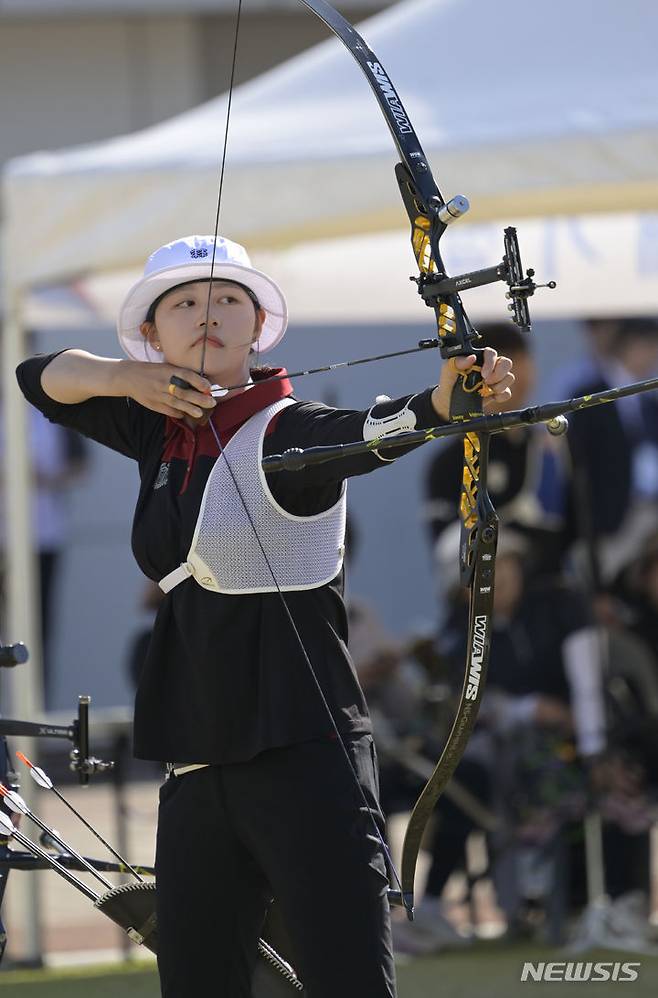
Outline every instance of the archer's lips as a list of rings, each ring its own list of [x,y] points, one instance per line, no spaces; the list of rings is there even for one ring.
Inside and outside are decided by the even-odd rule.
[[[216,338],[212,336],[208,336],[206,339],[207,344],[220,348],[223,348],[224,344]],[[198,345],[198,344],[203,342],[204,338],[202,335],[196,342],[195,340],[194,346]]]

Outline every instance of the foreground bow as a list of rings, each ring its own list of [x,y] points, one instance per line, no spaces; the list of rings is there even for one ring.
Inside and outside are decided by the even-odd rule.
[[[461,521],[460,558],[460,582],[470,590],[469,629],[464,683],[453,726],[439,761],[415,804],[403,843],[400,891],[389,890],[390,902],[403,904],[409,916],[413,918],[415,869],[423,833],[437,801],[462,756],[475,723],[483,691],[489,657],[498,520],[487,491],[488,433],[483,434],[470,421],[482,416],[482,351],[477,344],[481,339],[468,318],[458,291],[500,281],[507,285],[508,306],[514,322],[523,330],[531,330],[527,300],[537,288],[530,269],[524,276],[515,228],[504,230],[504,256],[500,265],[454,277],[447,276],[438,244],[447,227],[470,208],[467,199],[460,195],[446,201],[438,188],[407,113],[383,66],[356,30],[324,0],[300,0],[342,40],[363,71],[383,113],[401,160],[394,171],[411,226],[411,243],[420,274],[414,279],[421,299],[434,310],[443,359],[476,354],[476,367],[458,379],[452,394],[450,413],[456,432],[464,434],[464,459],[459,516]],[[448,313],[454,316],[454,331],[441,319]],[[469,421],[470,430],[463,430],[464,421]]]

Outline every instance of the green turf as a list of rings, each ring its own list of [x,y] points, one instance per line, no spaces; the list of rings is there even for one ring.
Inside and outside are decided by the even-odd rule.
[[[11,971],[0,974],[0,993],[7,998],[63,998],[91,998],[137,998],[159,998],[160,993],[156,974],[151,965],[145,966],[134,966],[129,964],[67,970],[49,970]]]
[[[640,962],[639,977],[636,982],[616,983],[552,983],[520,982],[523,961],[564,960],[564,953],[533,945],[504,946],[493,943],[480,943],[470,951],[400,962],[398,969],[399,998],[528,998],[537,993],[566,997],[575,993],[578,998],[596,995],[609,996],[628,993],[631,998],[653,998],[658,992],[658,958],[599,951],[577,959]],[[13,998],[159,998],[156,973],[149,967],[129,965],[67,971],[11,971],[0,974],[0,993]],[[209,993],[203,998],[214,998]]]
[[[630,998],[654,998],[658,993],[658,957],[651,957],[598,951],[574,958],[583,961],[625,961],[640,962],[638,981],[623,984],[610,982],[572,983],[521,982],[520,977],[524,961],[549,961],[573,959],[562,952],[531,944],[509,946],[493,943],[481,943],[466,953],[446,953],[441,956],[416,960],[398,967],[398,984],[399,998],[500,998],[530,998],[534,995],[582,998],[597,995],[608,998],[629,992]]]

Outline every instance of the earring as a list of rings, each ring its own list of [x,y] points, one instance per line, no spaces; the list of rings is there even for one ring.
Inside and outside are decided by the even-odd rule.
[[[158,343],[154,343],[153,345],[155,350],[160,350],[161,348],[160,344]]]

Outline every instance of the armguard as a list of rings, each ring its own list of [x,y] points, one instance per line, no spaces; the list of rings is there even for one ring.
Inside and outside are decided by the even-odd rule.
[[[394,435],[401,432],[415,429],[417,424],[416,414],[409,407],[410,399],[402,409],[379,417],[372,416],[374,409],[392,400],[388,397],[383,395],[376,398],[375,403],[369,411],[363,426],[363,439],[367,441],[380,437]],[[383,462],[390,463],[397,459],[384,457],[376,449],[373,453]]]

